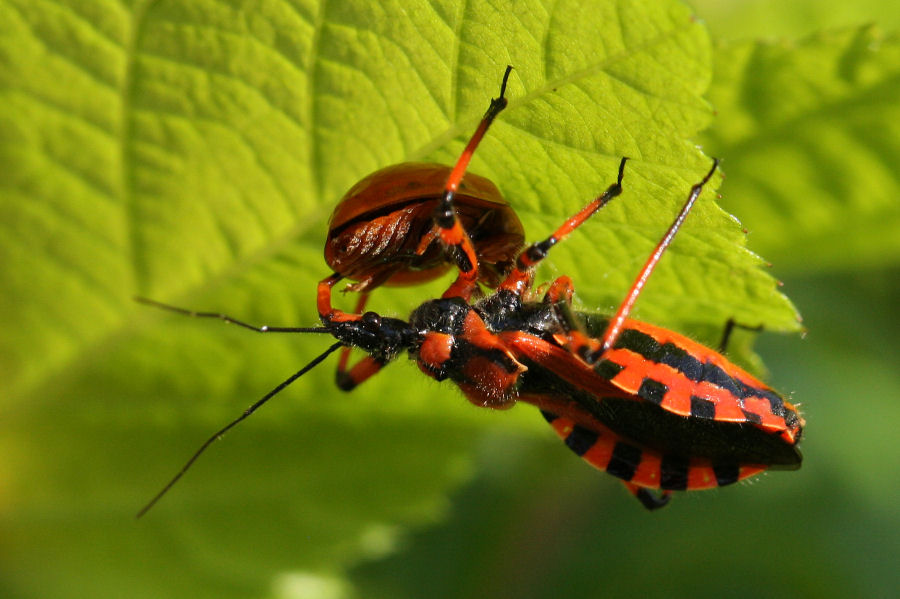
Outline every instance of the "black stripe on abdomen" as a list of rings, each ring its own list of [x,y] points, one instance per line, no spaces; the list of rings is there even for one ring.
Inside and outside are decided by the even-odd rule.
[[[628,481],[632,479],[639,464],[642,458],[642,449],[623,442],[617,442],[613,450],[612,455],[606,469],[608,473],[621,479]]]

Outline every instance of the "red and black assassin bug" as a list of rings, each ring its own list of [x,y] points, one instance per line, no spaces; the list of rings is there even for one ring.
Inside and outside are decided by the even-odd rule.
[[[406,321],[369,312],[346,313],[331,306],[331,289],[349,274],[336,272],[319,283],[317,301],[322,328],[257,327],[218,313],[189,311],[148,300],[139,301],[192,316],[217,318],[260,332],[326,333],[338,341],[207,440],[176,475],[137,515],[142,515],[161,498],[213,441],[258,409],[265,402],[341,347],[358,347],[368,355],[339,379],[342,387],[351,390],[405,351],[425,374],[439,380],[451,379],[474,405],[504,410],[521,400],[536,406],[569,448],[592,465],[615,476],[650,510],[666,505],[672,491],[706,489],[731,484],[770,468],[797,469],[802,459],[797,447],[805,423],[793,406],[760,381],[714,351],[675,332],[627,318],[642,288],[717,167],[717,162],[691,190],[685,204],[640,271],[627,296],[612,318],[572,310],[573,285],[566,275],[553,280],[541,299],[533,289],[534,268],[549,251],[613,198],[621,194],[626,158],[619,163],[617,181],[544,240],[527,246],[505,269],[494,293],[476,299],[478,283],[489,279],[482,275],[482,260],[455,209],[455,197],[473,152],[493,120],[507,106],[504,94],[510,70],[506,69],[499,97],[493,100],[475,133],[449,175],[431,218],[431,228],[418,240],[414,254],[421,257],[436,238],[445,252],[433,259],[432,267],[451,260],[458,270],[457,278],[441,297],[423,302]],[[410,254],[401,251],[383,263],[375,259],[353,274],[364,290],[385,282],[394,273],[410,269]],[[504,259],[491,263],[503,269]]]

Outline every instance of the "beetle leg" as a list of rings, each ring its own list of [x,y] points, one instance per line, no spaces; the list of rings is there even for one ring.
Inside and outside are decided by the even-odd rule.
[[[439,237],[439,233],[438,233],[433,226],[422,238],[419,243],[415,251],[415,255],[419,256],[423,255],[428,248],[435,239]]]

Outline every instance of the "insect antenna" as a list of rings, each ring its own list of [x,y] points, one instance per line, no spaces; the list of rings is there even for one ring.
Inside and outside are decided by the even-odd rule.
[[[333,352],[342,347],[343,343],[337,342],[331,346],[305,366],[285,380],[248,408],[238,417],[209,437],[189,459],[173,478],[136,514],[136,518],[140,518],[152,508],[179,480],[207,448],[214,442],[219,439],[229,430],[248,417],[269,400],[297,379],[305,374],[319,364]]]
[[[329,355],[341,347],[342,343],[338,342],[331,346],[308,364],[281,383],[259,400],[246,409],[241,415],[207,439],[168,483],[136,514],[136,518],[140,518],[156,504],[174,485],[187,471],[206,449],[228,431],[249,416],[270,399],[296,380],[319,364]],[[213,318],[261,333],[331,333],[330,329],[323,327],[271,327],[266,325],[258,326],[241,321],[221,313],[196,311],[174,306],[143,297],[134,297],[135,301],[161,309],[196,318]]]
[[[134,296],[134,301],[161,309],[196,318],[213,318],[251,330],[263,333],[275,332],[288,333],[331,333],[330,329],[323,327],[271,327],[267,325],[257,326],[236,319],[222,313],[212,312],[204,312],[187,309],[174,306],[139,296]]]

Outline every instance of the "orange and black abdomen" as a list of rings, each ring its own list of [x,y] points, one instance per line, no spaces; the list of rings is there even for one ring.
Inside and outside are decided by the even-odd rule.
[[[725,358],[722,354],[673,331],[638,321],[628,320],[622,333],[614,345],[593,367],[593,371],[619,389],[660,407],[673,414],[698,420],[745,424],[777,436],[788,446],[795,446],[802,434],[803,421],[794,407],[768,386]],[[606,321],[587,315],[586,325],[591,333],[604,327]]]
[[[526,363],[528,369],[520,378],[519,399],[536,405],[567,446],[592,465],[639,487],[669,490],[698,490],[731,484],[767,469],[797,469],[803,459],[796,446],[804,423],[794,408],[768,387],[714,351],[670,331],[636,321],[627,321],[626,329],[606,358],[591,366],[572,355],[570,366],[548,368],[534,361]],[[606,321],[592,315],[583,315],[590,335],[601,335]],[[687,401],[666,401],[670,391]]]
[[[451,168],[444,165],[421,163],[404,163],[382,169],[366,177],[351,188],[336,207],[330,220],[328,237],[325,246],[325,258],[331,268],[344,277],[362,282],[358,290],[370,289],[382,284],[393,285],[415,284],[437,278],[453,265],[436,237],[421,253],[417,253],[420,243],[431,232],[433,212],[441,197]],[[524,241],[524,232],[519,219],[492,182],[483,177],[468,173],[453,196],[457,216],[472,240],[478,256],[482,282],[494,287],[510,267]]]

